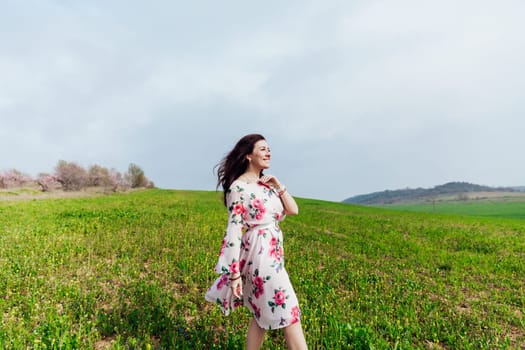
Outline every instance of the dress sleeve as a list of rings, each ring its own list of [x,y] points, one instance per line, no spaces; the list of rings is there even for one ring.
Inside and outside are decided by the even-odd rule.
[[[239,263],[241,243],[244,223],[244,216],[246,212],[246,208],[244,204],[244,190],[237,185],[233,185],[228,191],[226,197],[228,212],[228,222],[226,232],[223,239],[221,248],[220,250],[218,262],[215,268],[215,272],[222,274],[231,274],[240,272],[240,268]]]
[[[278,222],[279,222],[283,221],[286,217],[284,204],[279,196],[277,189],[273,188],[271,189],[272,193],[275,197],[278,202],[278,206],[277,207],[278,211],[274,214],[274,219]]]

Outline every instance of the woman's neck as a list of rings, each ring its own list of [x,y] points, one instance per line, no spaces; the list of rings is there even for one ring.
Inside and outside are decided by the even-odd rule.
[[[245,180],[250,182],[254,182],[258,180],[259,178],[260,171],[258,171],[254,169],[248,169],[247,171],[243,173],[240,177]]]

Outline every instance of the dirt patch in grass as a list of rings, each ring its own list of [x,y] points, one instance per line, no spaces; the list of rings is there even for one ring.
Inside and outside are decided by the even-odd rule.
[[[95,197],[116,193],[113,191],[98,187],[94,187],[92,188],[87,188],[80,191],[68,191],[56,190],[47,192],[43,192],[37,189],[31,188],[22,188],[0,189],[0,201],[22,201],[46,199],[78,198]],[[139,191],[143,189],[129,189],[124,193]]]
[[[101,350],[110,349],[113,341],[116,339],[116,336],[110,336],[96,342],[95,345],[95,350]]]
[[[0,200],[9,201],[21,201],[41,199],[79,198],[84,197],[91,197],[106,194],[103,192],[93,190],[77,191],[55,191],[49,192],[27,191],[23,189],[11,189],[0,191]]]

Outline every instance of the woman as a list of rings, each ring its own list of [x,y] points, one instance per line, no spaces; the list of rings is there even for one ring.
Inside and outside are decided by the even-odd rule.
[[[283,328],[288,349],[307,349],[300,321],[300,311],[296,296],[284,266],[283,247],[283,236],[278,224],[287,215],[298,215],[297,203],[275,176],[262,174],[264,170],[269,168],[271,155],[267,142],[261,134],[250,134],[241,138],[230,152],[218,165],[218,184],[224,188],[224,204],[228,209],[229,219],[215,271],[222,274],[206,292],[206,300],[218,303],[225,315],[238,306],[245,305],[253,315],[247,334],[246,349],[259,349],[263,342],[266,330]]]

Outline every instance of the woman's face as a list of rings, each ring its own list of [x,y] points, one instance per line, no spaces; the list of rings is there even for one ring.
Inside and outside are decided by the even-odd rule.
[[[254,144],[254,148],[251,154],[247,155],[247,157],[250,161],[252,166],[259,169],[268,169],[270,166],[270,162],[271,154],[270,149],[266,141],[267,140],[260,140]]]

